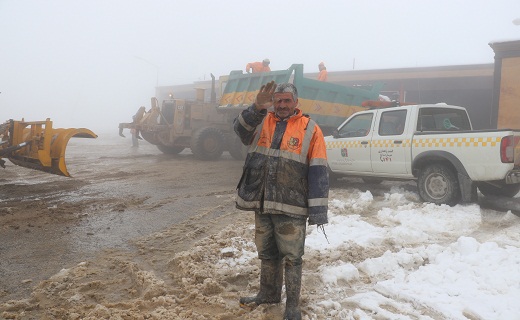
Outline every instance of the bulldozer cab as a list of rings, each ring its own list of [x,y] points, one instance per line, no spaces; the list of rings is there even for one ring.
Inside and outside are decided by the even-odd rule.
[[[161,108],[161,114],[159,124],[168,126],[172,128],[175,134],[181,134],[187,130],[189,130],[191,125],[190,123],[191,113],[191,106],[186,104],[186,101],[182,99],[173,99],[169,100],[163,100]]]

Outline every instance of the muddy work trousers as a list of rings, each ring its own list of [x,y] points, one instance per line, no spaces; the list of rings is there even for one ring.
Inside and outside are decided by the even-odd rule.
[[[302,264],[302,257],[304,253],[304,249],[306,232],[306,218],[295,218],[281,214],[269,214],[255,213],[255,242],[258,253],[258,257],[263,260],[278,260],[285,257],[287,264],[296,266]]]

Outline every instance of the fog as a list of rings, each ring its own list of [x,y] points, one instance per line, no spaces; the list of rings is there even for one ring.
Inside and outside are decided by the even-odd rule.
[[[269,58],[273,70],[285,69],[295,62],[304,64],[304,72],[317,72],[318,62],[324,61],[329,72],[337,71],[486,63],[493,63],[494,54],[488,43],[494,41],[520,39],[520,0],[439,0],[433,1],[399,0],[348,1],[342,0],[318,1],[252,1],[234,0],[218,1],[184,0],[139,1],[107,0],[72,1],[62,0],[0,0],[0,122],[10,119],[41,120],[52,118],[55,127],[86,127],[96,132],[117,131],[118,122],[131,122],[131,117],[140,105],[148,106],[157,86],[185,84],[200,80],[210,80],[210,72],[217,76],[244,68],[247,63]]]

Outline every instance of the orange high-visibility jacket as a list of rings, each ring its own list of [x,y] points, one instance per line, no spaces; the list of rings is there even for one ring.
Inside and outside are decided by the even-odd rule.
[[[273,112],[257,112],[254,105],[243,111],[236,119],[234,124],[235,130],[244,144],[250,145],[242,177],[237,188],[237,208],[264,213],[279,214],[285,214],[296,217],[309,217],[309,224],[323,224],[327,222],[329,182],[327,169],[326,148],[322,131],[314,121],[303,115],[301,110],[297,109],[297,114],[284,121],[279,119]]]
[[[271,71],[270,67],[268,66],[264,66],[262,62],[251,62],[246,65],[246,72],[249,72],[251,68],[252,69],[252,73],[263,72],[267,72]]]
[[[328,74],[326,69],[324,69],[319,72],[317,80],[322,81],[327,81],[328,77]]]

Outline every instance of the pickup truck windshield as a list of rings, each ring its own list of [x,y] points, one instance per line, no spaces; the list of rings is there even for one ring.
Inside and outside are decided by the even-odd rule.
[[[365,114],[361,114],[354,117],[338,130],[337,137],[341,138],[350,137],[362,137],[367,135],[370,131],[371,126],[373,117],[373,113],[369,113]]]
[[[464,110],[460,110],[451,108],[433,107],[431,108],[423,108],[420,110],[419,117],[417,124],[417,131],[458,131],[471,130],[471,126],[467,114]]]

